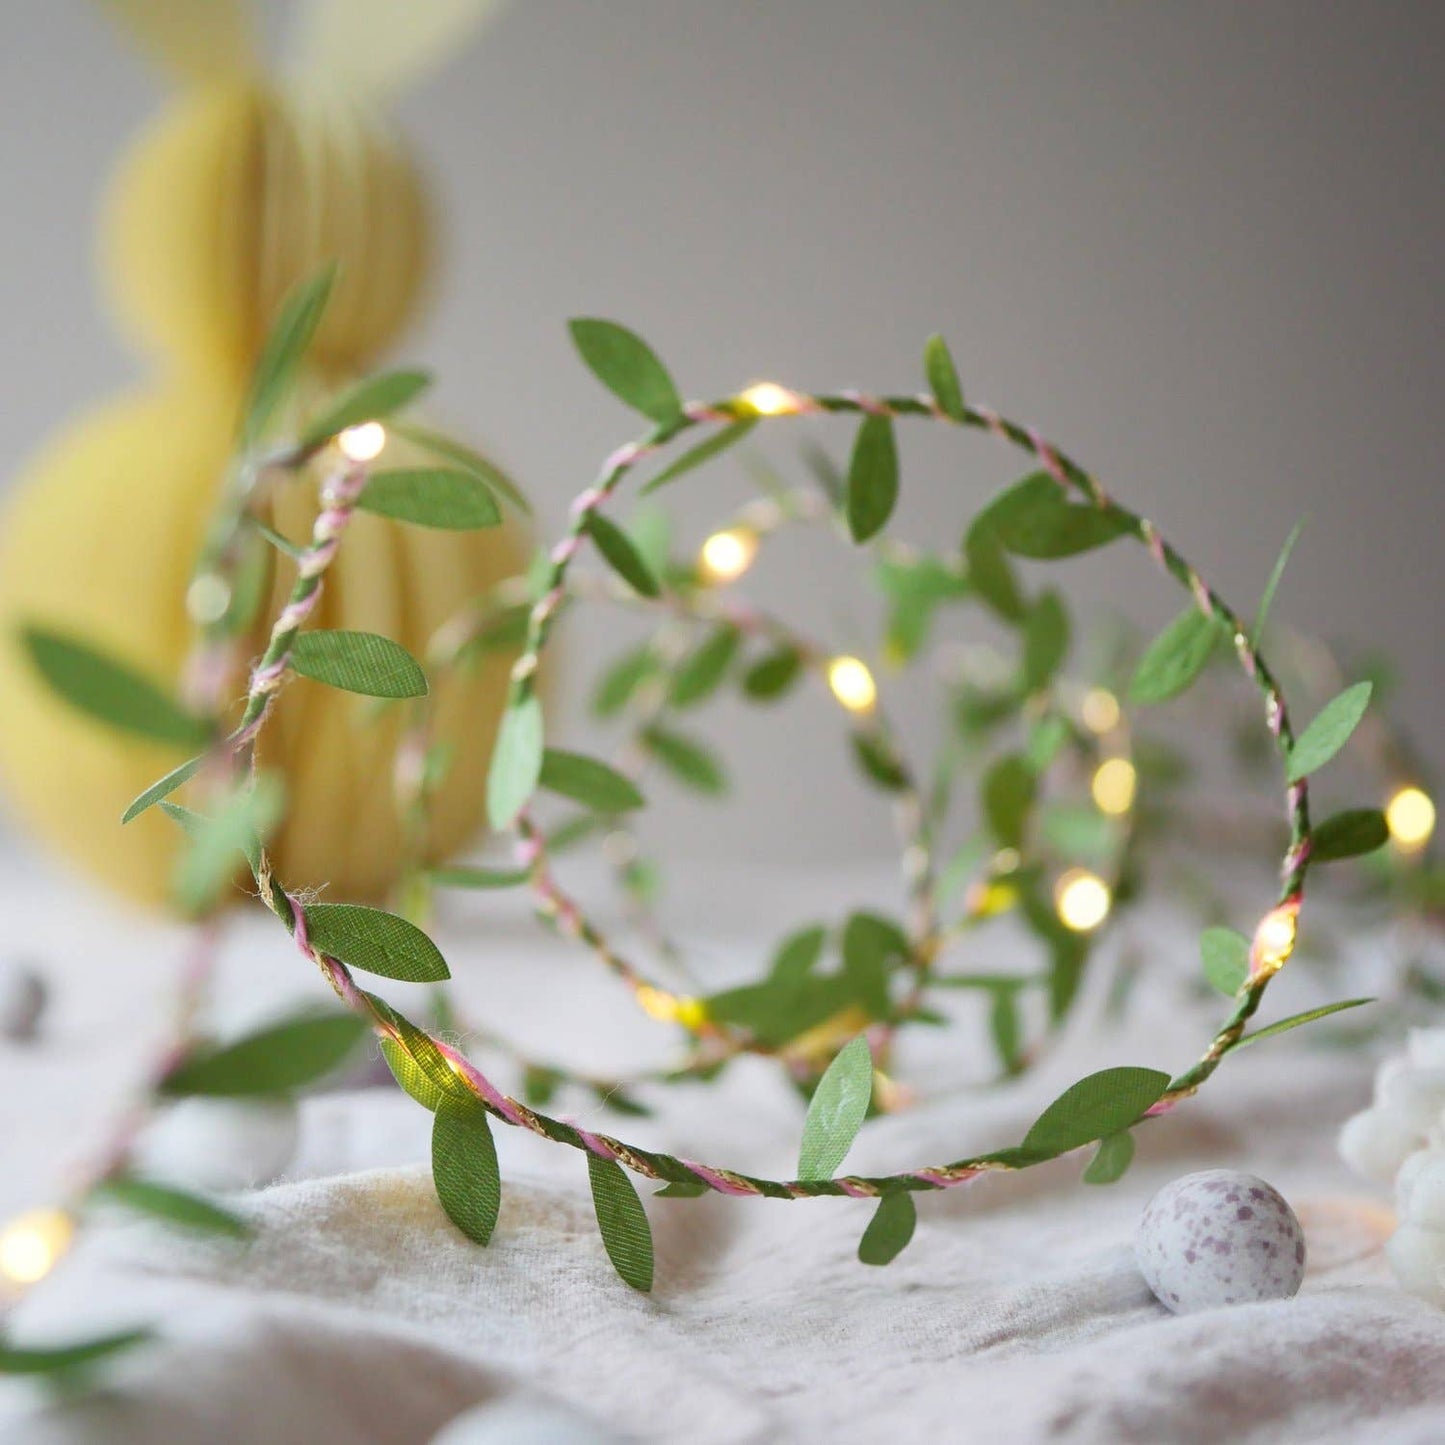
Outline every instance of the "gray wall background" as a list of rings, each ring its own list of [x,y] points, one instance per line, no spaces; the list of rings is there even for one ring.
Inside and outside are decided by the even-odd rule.
[[[690,395],[720,394],[758,377],[882,390],[917,386],[920,343],[935,328],[949,336],[970,392],[1040,426],[1167,529],[1239,605],[1250,606],[1290,525],[1310,518],[1281,603],[1294,620],[1379,643],[1403,660],[1402,708],[1438,765],[1445,667],[1439,647],[1442,413],[1442,302],[1445,7],[1430,3],[944,3],[819,0],[723,5],[691,0],[517,0],[482,40],[400,108],[449,216],[449,259],[440,302],[406,349],[439,369],[441,410],[500,454],[536,495],[544,532],[560,529],[566,502],[634,423],[573,361],[563,322],[576,313],[622,318],[654,342]],[[6,123],[0,127],[0,315],[4,320],[0,469],[5,475],[63,417],[118,388],[137,371],[100,316],[89,275],[93,206],[120,141],[159,103],[156,79],[80,0],[12,0],[0,68]],[[764,725],[729,711],[717,716],[759,821],[669,804],[661,826],[683,852],[847,857],[882,839],[876,805],[850,782],[820,702]],[[934,541],[953,535],[969,506],[1018,470],[982,441],[941,449],[908,433],[902,532]],[[803,549],[759,575],[764,596],[846,639],[871,616],[840,559]],[[1114,605],[1149,624],[1177,605],[1141,557],[1120,552],[1060,579],[1094,611]],[[717,510],[697,492],[678,500],[694,537]]]

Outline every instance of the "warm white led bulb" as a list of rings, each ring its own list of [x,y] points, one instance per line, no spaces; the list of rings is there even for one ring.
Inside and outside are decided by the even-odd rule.
[[[1070,929],[1077,932],[1090,932],[1103,923],[1110,910],[1112,900],[1109,888],[1102,879],[1085,869],[1073,869],[1061,876],[1055,890],[1055,903],[1059,918]]]
[[[1416,852],[1424,848],[1432,836],[1436,821],[1436,809],[1430,797],[1418,787],[1411,785],[1399,788],[1388,802],[1385,812],[1386,822],[1392,839],[1403,852]]]
[[[757,552],[758,542],[754,533],[740,529],[730,529],[715,533],[707,538],[699,553],[699,565],[705,579],[714,583],[726,583],[737,579],[749,568]]]
[[[1111,816],[1120,816],[1128,813],[1132,807],[1136,790],[1137,776],[1135,767],[1129,760],[1122,758],[1110,758],[1101,763],[1092,778],[1091,791],[1095,803],[1102,812]]]
[[[1082,721],[1089,730],[1100,735],[1110,732],[1118,725],[1122,713],[1119,704],[1113,693],[1104,688],[1093,688],[1086,693],[1081,704]]]
[[[760,382],[749,387],[741,394],[741,399],[752,411],[763,416],[776,416],[796,411],[799,399],[793,392],[773,382]]]
[[[337,445],[347,459],[359,463],[369,462],[377,457],[386,445],[387,437],[385,429],[379,421],[368,421],[341,431],[336,438]]]
[[[837,700],[845,709],[857,713],[868,712],[877,700],[877,687],[870,670],[861,660],[850,656],[839,656],[830,661],[827,674],[829,687]]]

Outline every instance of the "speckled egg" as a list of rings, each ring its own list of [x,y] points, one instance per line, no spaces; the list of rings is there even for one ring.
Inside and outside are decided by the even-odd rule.
[[[1306,1257],[1304,1231],[1286,1200],[1261,1178],[1243,1172],[1219,1169],[1191,1173],[1160,1189],[1143,1212],[1135,1240],[1136,1258],[1146,1282],[1162,1303],[1174,1313],[1187,1313],[1227,1305],[1293,1297],[1301,1285]]]

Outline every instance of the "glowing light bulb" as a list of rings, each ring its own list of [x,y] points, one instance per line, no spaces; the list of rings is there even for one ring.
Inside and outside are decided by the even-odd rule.
[[[337,445],[347,459],[357,463],[368,462],[376,458],[386,445],[387,437],[385,429],[380,422],[368,421],[341,431],[336,438]]]
[[[1093,688],[1086,693],[1081,704],[1081,718],[1087,728],[1100,735],[1110,732],[1118,725],[1121,715],[1120,706],[1113,693],[1103,688]]]
[[[636,989],[635,996],[638,1004],[649,1017],[659,1022],[675,1022],[678,1016],[678,999],[672,994],[651,985],[643,984]]]
[[[1127,814],[1134,803],[1137,779],[1136,769],[1128,759],[1112,758],[1104,761],[1094,773],[1091,784],[1091,793],[1098,808],[1107,815],[1116,816]]]
[[[795,412],[798,407],[798,398],[793,392],[773,382],[760,382],[749,387],[741,395],[741,400],[754,412],[763,416],[775,416]]]
[[[39,1209],[20,1216],[11,1222],[0,1235],[0,1276],[16,1284],[29,1285],[43,1279],[68,1248],[74,1233],[74,1223],[69,1215],[57,1209]]]
[[[1296,910],[1286,905],[1274,909],[1263,918],[1256,930],[1251,951],[1251,978],[1275,973],[1286,962],[1293,950],[1297,934]]]
[[[1072,869],[1061,876],[1055,888],[1055,905],[1060,919],[1066,927],[1077,932],[1089,932],[1098,927],[1108,915],[1112,902],[1109,888],[1099,876],[1082,869]]]
[[[1418,787],[1412,785],[1399,788],[1390,799],[1385,811],[1386,823],[1392,839],[1401,850],[1408,853],[1418,852],[1425,847],[1433,833],[1436,821],[1436,808],[1429,796]]]
[[[871,710],[877,700],[877,687],[870,670],[861,660],[850,656],[835,657],[829,664],[827,675],[829,687],[838,702],[850,712],[861,713]]]
[[[699,553],[699,566],[706,580],[716,583],[724,583],[736,580],[751,566],[757,551],[758,542],[755,534],[739,529],[730,529],[715,533],[706,539]]]

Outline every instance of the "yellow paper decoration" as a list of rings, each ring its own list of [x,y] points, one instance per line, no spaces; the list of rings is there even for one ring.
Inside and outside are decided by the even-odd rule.
[[[0,534],[0,775],[21,818],[46,844],[134,899],[164,901],[179,835],[165,817],[147,815],[120,832],[120,811],[141,788],[181,760],[159,747],[126,741],[73,711],[48,692],[19,650],[16,631],[24,620],[62,628],[177,686],[193,634],[184,605],[190,573],[222,479],[248,372],[282,295],[330,259],[341,262],[334,298],[313,346],[313,390],[365,371],[411,317],[426,282],[431,246],[426,201],[415,168],[364,90],[337,87],[335,75],[360,73],[356,59],[340,56],[328,79],[321,49],[313,50],[311,78],[274,86],[255,75],[242,5],[112,0],[108,8],[187,86],[122,160],[103,216],[101,254],[107,290],[122,327],[159,362],[163,378],[148,389],[82,417],[41,450],[16,488]],[[401,860],[401,833],[389,781],[400,717],[374,718],[366,701],[305,681],[268,740],[264,763],[285,773],[294,817],[273,847],[282,875],[330,883],[339,897],[379,897],[394,883]],[[464,604],[524,564],[526,541],[514,525],[478,533],[435,532],[361,516],[329,583],[314,625],[380,631],[422,655],[433,631]],[[439,857],[463,844],[482,818],[486,764],[511,657],[497,653],[466,680],[443,683],[438,701],[438,736],[455,745],[454,766],[435,808],[430,850]],[[435,7],[438,22],[396,62],[408,77],[488,7],[473,0],[392,5],[416,18]],[[276,529],[298,540],[310,530],[315,490],[293,487],[266,502]],[[333,14],[313,17],[312,35],[342,34]],[[391,441],[387,464],[407,464],[406,445]]]

